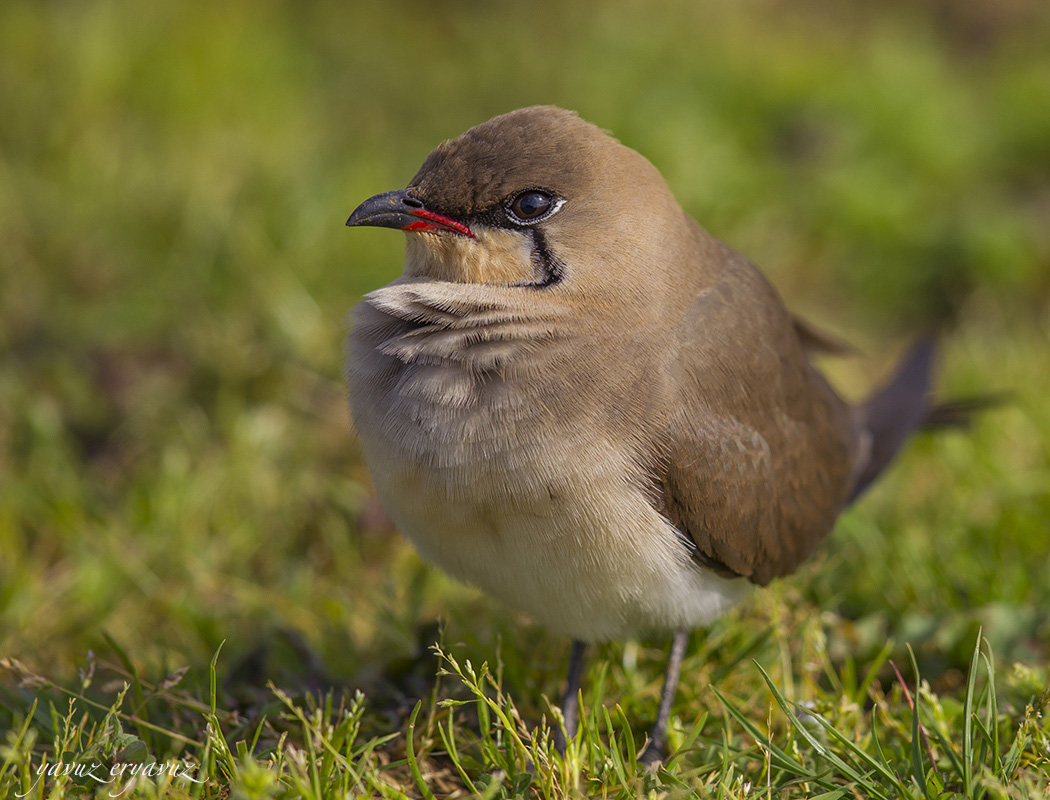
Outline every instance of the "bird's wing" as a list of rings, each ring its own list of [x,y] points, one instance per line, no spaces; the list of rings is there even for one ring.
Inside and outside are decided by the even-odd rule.
[[[830,531],[847,498],[854,479],[859,447],[854,413],[809,363],[797,327],[772,288],[750,263],[730,250],[718,278],[690,305],[679,327],[677,358],[670,366],[674,395],[658,483],[662,513],[697,545],[697,560],[722,572],[743,576],[760,585],[794,570]]]
[[[854,356],[858,354],[857,348],[836,336],[821,329],[812,323],[798,316],[792,316],[792,323],[793,328],[805,352],[836,356]]]

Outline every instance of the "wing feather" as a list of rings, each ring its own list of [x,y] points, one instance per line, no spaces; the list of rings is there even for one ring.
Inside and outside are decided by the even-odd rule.
[[[679,327],[678,357],[672,368],[675,407],[667,428],[667,453],[660,479],[662,512],[696,544],[700,563],[743,576],[759,585],[794,571],[831,529],[848,496],[854,475],[859,442],[853,412],[809,362],[797,326],[770,285],[748,261],[729,250],[719,279],[702,292],[687,311]]]

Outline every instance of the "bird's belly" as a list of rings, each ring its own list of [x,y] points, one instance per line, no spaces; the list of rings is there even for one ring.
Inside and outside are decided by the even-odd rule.
[[[555,476],[546,471],[562,446],[547,447],[545,463],[530,467],[519,460],[508,477],[497,462],[441,468],[387,451],[370,459],[377,488],[390,515],[422,555],[458,579],[476,586],[556,632],[589,642],[628,637],[649,631],[690,628],[705,624],[728,610],[746,590],[746,582],[725,579],[695,564],[678,534],[649,503],[642,491],[623,482],[626,467],[615,454],[576,453],[572,465]]]

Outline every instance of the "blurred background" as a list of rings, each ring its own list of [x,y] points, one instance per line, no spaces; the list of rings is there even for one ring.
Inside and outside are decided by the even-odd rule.
[[[917,330],[948,321],[940,391],[947,396],[1009,389],[1014,403],[981,419],[972,432],[921,440],[863,506],[847,516],[817,561],[779,591],[849,621],[852,640],[876,647],[889,635],[926,643],[947,665],[968,659],[978,623],[1006,658],[1042,659],[1050,648],[1050,315],[1050,5],[1040,0],[641,2],[174,2],[5,0],[0,6],[0,652],[61,678],[90,650],[119,644],[149,670],[207,663],[223,639],[230,664],[282,630],[317,654],[331,674],[358,675],[419,651],[417,622],[444,616],[456,637],[544,636],[420,564],[377,512],[351,431],[340,377],[345,315],[361,295],[399,273],[403,238],[388,231],[347,231],[342,224],[359,201],[405,185],[433,146],[498,113],[537,102],[573,108],[655,162],[688,212],[762,267],[795,310],[860,346],[865,356],[825,365],[848,396],[863,395]],[[563,642],[535,650],[557,663]]]

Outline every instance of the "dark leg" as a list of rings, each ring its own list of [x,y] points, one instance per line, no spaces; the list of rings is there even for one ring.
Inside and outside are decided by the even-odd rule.
[[[679,631],[674,634],[665,673],[665,680],[660,702],[658,714],[649,736],[649,742],[638,758],[644,764],[651,765],[663,760],[666,746],[666,729],[669,719],[672,703],[676,693],[681,666],[689,636],[689,631]]]
[[[571,646],[566,689],[561,703],[565,729],[564,735],[560,728],[555,728],[554,735],[555,746],[559,753],[564,753],[566,746],[567,738],[572,738],[576,734],[578,717],[578,699],[586,648],[585,643],[579,640],[573,640]]]

